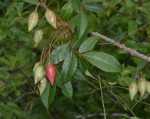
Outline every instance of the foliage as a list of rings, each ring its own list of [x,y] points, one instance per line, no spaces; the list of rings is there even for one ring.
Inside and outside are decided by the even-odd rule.
[[[57,20],[58,29],[53,28],[46,20],[44,16],[45,12],[45,6],[39,5],[39,0],[22,0],[18,1],[14,0],[11,1],[5,0],[0,2],[0,76],[0,118],[9,119],[15,119],[19,118],[24,119],[54,119],[79,119],[91,117],[91,118],[96,119],[103,118],[104,112],[106,109],[107,118],[116,119],[131,119],[146,118],[150,117],[149,110],[149,95],[147,92],[142,99],[138,93],[131,102],[130,100],[128,88],[130,83],[141,78],[142,75],[148,80],[150,79],[150,75],[149,71],[150,67],[149,63],[141,59],[134,57],[110,44],[107,43],[95,36],[91,36],[90,31],[98,31],[106,36],[114,39],[118,42],[125,44],[129,48],[136,50],[146,55],[149,54],[150,48],[149,37],[150,33],[149,26],[149,20],[150,14],[149,10],[150,4],[148,0],[143,1],[139,0],[128,0],[124,1],[120,0],[113,0],[109,1],[105,0],[68,0],[62,1],[50,0],[52,1],[44,0],[43,1],[47,7],[48,7],[56,14]],[[49,59],[55,65],[57,73],[55,78],[55,82],[52,87],[47,80],[46,84],[46,88],[41,96],[38,95],[37,86],[34,82],[33,68],[36,62],[41,61],[41,58],[44,66],[47,64]],[[36,8],[39,15],[39,21],[37,26],[30,32],[28,32],[28,20],[29,14],[35,10]],[[44,35],[42,40],[37,47],[34,47],[34,32],[39,29],[43,29]],[[50,49],[50,53],[45,49],[44,51],[44,46]],[[41,55],[42,53],[45,53],[42,58]],[[103,99],[105,103],[101,103]],[[105,109],[104,109],[103,104],[105,105]]]

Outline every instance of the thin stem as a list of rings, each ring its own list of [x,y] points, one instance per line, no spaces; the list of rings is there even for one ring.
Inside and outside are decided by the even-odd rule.
[[[100,77],[99,78],[99,85],[101,93],[102,102],[104,113],[104,119],[106,119],[106,112],[104,102],[103,92],[101,84]]]

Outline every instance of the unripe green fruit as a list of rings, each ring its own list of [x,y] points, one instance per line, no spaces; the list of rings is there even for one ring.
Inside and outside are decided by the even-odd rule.
[[[136,81],[132,82],[129,86],[129,93],[131,101],[132,101],[135,96],[136,95],[138,91],[138,87]]]
[[[34,84],[36,84],[44,77],[45,73],[43,65],[41,63],[37,62],[34,67],[33,69],[34,75]]]
[[[150,93],[150,82],[148,80],[147,82],[146,85],[147,83],[146,90],[149,95]]]
[[[42,40],[43,36],[44,33],[42,29],[39,29],[35,31],[34,38],[34,43],[35,43],[34,47],[38,47],[37,46],[40,42]]]
[[[28,31],[30,32],[37,24],[39,20],[39,17],[37,11],[32,11],[34,12],[30,13],[28,21]]]
[[[56,27],[56,17],[54,13],[54,12],[47,8],[45,13],[45,17],[48,23],[51,24],[56,30],[57,25]]]
[[[47,81],[46,77],[43,77],[38,84],[39,93],[41,96],[46,87],[46,79]]]
[[[145,94],[147,81],[146,82],[145,78],[140,78],[142,79],[138,80],[138,89],[140,93],[141,97],[145,96],[143,95]]]

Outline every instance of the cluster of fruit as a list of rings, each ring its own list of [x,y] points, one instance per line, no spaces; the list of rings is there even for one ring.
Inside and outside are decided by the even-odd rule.
[[[37,25],[39,20],[39,16],[37,11],[37,7],[32,13],[30,13],[28,21],[28,30],[29,32]],[[57,25],[56,24],[56,16],[52,10],[50,10],[47,6],[43,7],[46,9],[45,13],[45,17],[48,23],[51,24],[56,30]],[[35,31],[34,39],[35,45],[35,47],[39,44],[43,37],[43,30],[41,29],[39,29]]]
[[[46,66],[45,70],[44,71],[44,66],[42,61],[37,62],[34,67],[33,69],[34,75],[34,84],[37,85],[38,91],[41,96],[43,92],[46,87],[46,80],[48,79],[51,85],[53,86],[56,73],[55,67],[50,61],[49,59],[49,63]],[[54,12],[48,8],[45,4],[41,3],[41,6],[42,4],[44,9],[45,7],[45,17],[48,23],[54,27],[55,29],[57,28],[56,21],[56,16]],[[37,11],[38,5],[35,10],[31,13],[30,13],[28,21],[28,30],[29,32],[34,29],[37,25],[39,20],[39,16]],[[34,47],[37,47],[39,43],[40,43],[43,38],[43,35],[44,33],[42,29],[39,29],[35,31],[34,38],[34,43],[35,43]]]
[[[131,100],[132,101],[135,96],[139,90],[141,97],[143,97],[146,91],[149,95],[150,93],[150,82],[145,79],[143,76],[142,78],[137,81],[133,81],[129,86],[129,93]]]

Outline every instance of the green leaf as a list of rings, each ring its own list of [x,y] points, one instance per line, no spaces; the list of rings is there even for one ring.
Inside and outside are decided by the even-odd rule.
[[[123,86],[129,86],[129,83],[130,85],[132,81],[133,83],[134,79],[130,77],[119,77],[118,80],[119,84]]]
[[[86,38],[87,39],[87,37],[85,38],[85,37],[80,38],[80,39],[76,36],[74,36],[73,39],[72,44],[72,48],[79,48],[81,44],[85,41]]]
[[[69,23],[70,28],[73,33],[74,33],[74,31],[77,25],[78,15],[77,15],[72,18],[71,19]]]
[[[7,32],[1,29],[0,30],[0,41],[7,37]]]
[[[75,73],[74,78],[78,80],[82,80],[85,81],[86,79],[84,75],[78,67]]]
[[[128,34],[133,40],[135,35],[136,34],[137,28],[137,23],[134,21],[129,21],[128,24]]]
[[[59,46],[55,49],[53,50],[50,56],[51,60],[53,64],[56,64],[64,60],[66,56],[69,52],[69,48],[68,44],[64,44],[60,46]]]
[[[84,7],[88,10],[90,11],[99,13],[104,12],[104,9],[102,5],[95,3],[88,3],[84,4]]]
[[[85,31],[87,27],[87,22],[88,24],[87,19],[86,15],[83,13],[82,9],[81,11],[78,18],[78,25],[77,26],[78,30],[78,34],[79,40],[81,38]]]
[[[137,8],[142,11],[146,14],[149,19],[150,19],[150,11],[149,6],[150,8],[150,2],[146,2],[142,4],[142,7]]]
[[[70,81],[69,81],[63,85],[61,89],[62,89],[62,92],[66,97],[71,98],[72,98],[73,93],[73,89],[72,85]]]
[[[79,49],[80,54],[81,53],[89,51],[93,49],[95,45],[99,40],[99,37],[95,36],[93,36],[89,38],[82,43]]]
[[[39,3],[38,0],[22,0],[24,1],[31,4],[35,5],[39,5],[37,4]]]
[[[84,3],[88,2],[86,3],[95,2],[102,2],[104,0],[83,0]]]
[[[82,58],[84,57],[80,57],[79,62],[79,66],[82,72],[84,72],[88,69],[89,65],[88,61],[85,59]]]
[[[7,16],[15,10],[18,4],[19,3],[15,2],[14,3],[10,5],[6,12],[5,16]]]
[[[52,87],[48,81],[47,80],[47,85],[42,95],[41,96],[41,100],[44,106],[48,109],[50,104],[51,104],[54,98],[56,90],[56,84],[55,82],[53,86]]]
[[[71,0],[71,3],[74,11],[78,13],[79,13],[80,9],[80,0]]]
[[[84,54],[83,53],[83,58],[84,58],[89,62],[100,69],[106,72],[120,72],[121,70],[121,66],[119,62],[118,62],[116,58],[111,55],[101,52],[89,52]]]
[[[136,73],[137,73],[146,66],[147,62],[145,60],[141,59],[139,59],[138,63],[137,61]]]
[[[71,16],[73,12],[73,8],[72,7],[71,2],[67,3],[66,3],[61,10],[60,15],[62,19],[67,20],[69,17],[70,19],[70,15]]]
[[[65,82],[71,79],[71,78],[74,74],[76,70],[77,66],[77,60],[74,54],[72,52],[67,56],[66,57],[63,64],[62,69],[61,75],[63,83],[64,82]]]

